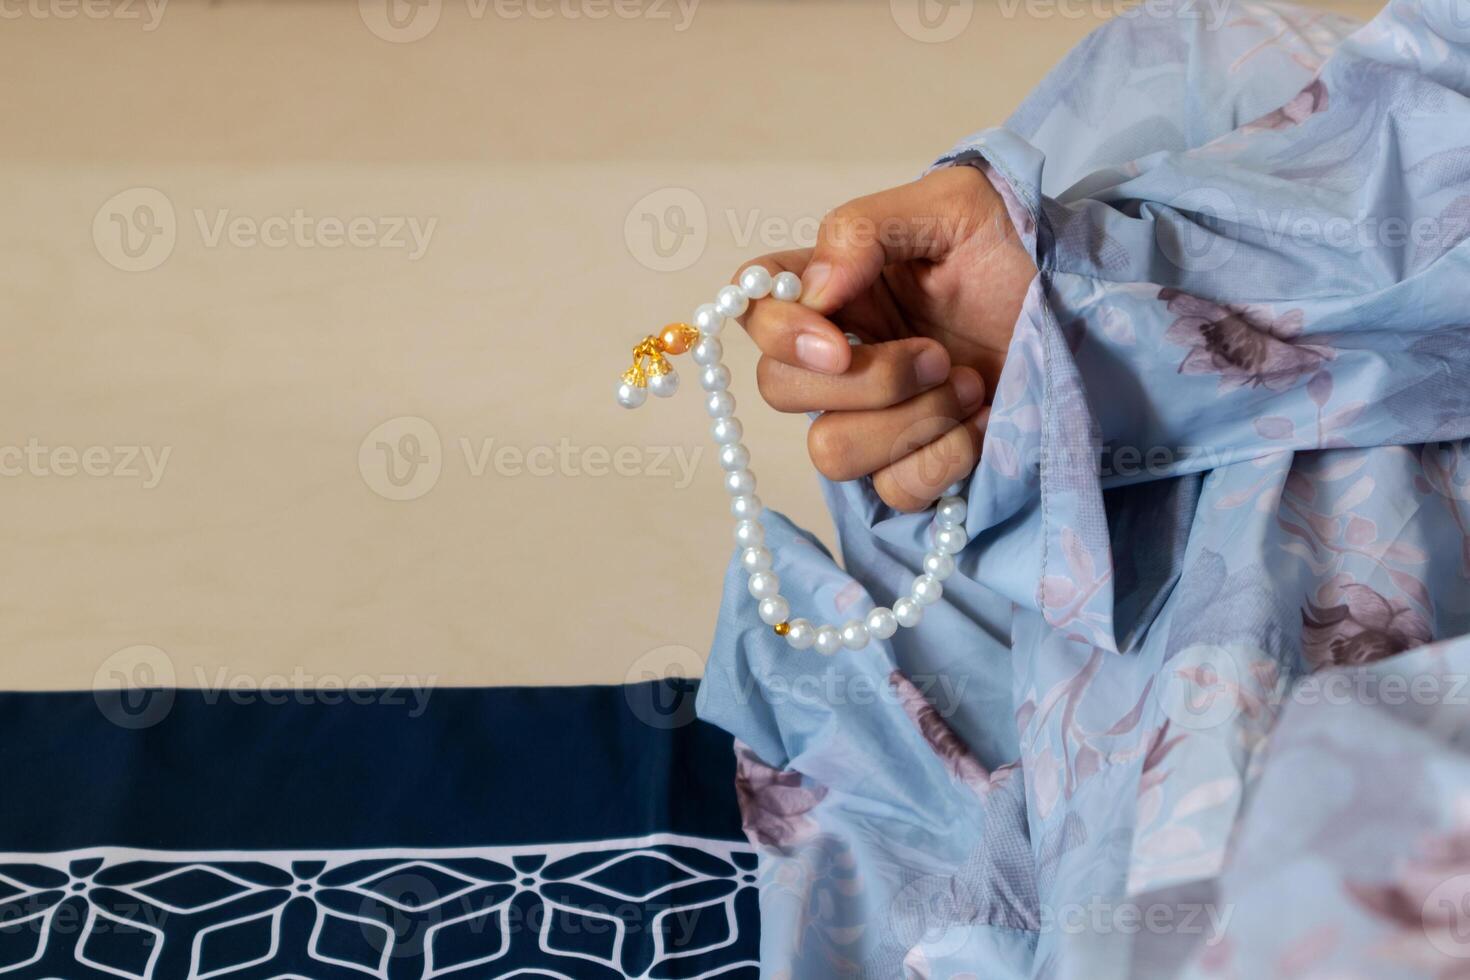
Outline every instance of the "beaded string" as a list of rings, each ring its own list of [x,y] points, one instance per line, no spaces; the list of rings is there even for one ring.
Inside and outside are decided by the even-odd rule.
[[[688,352],[699,369],[699,385],[707,393],[705,404],[735,523],[734,536],[760,618],[795,650],[813,649],[828,656],[842,649],[861,650],[873,639],[887,640],[901,627],[914,627],[921,621],[924,608],[941,598],[944,580],[955,571],[954,557],[968,542],[963,526],[967,508],[965,500],[951,492],[937,502],[931,548],[907,595],[841,625],[815,624],[804,618],[792,619],[789,601],[780,594],[780,578],[772,571],[773,557],[764,540],[764,531],[759,519],[764,506],[756,493],[756,476],[749,467],[750,452],[742,443],[743,427],[734,414],[735,400],[729,389],[732,374],[724,364],[720,334],[727,319],[744,315],[750,302],[768,297],[795,303],[801,296],[801,279],[789,270],[773,276],[764,267],[752,266],[743,271],[738,284],[721,287],[713,302],[699,305],[691,323],[669,323],[659,334],[646,336],[633,349],[633,365],[623,373],[617,389],[617,402],[629,409],[644,405],[648,392],[665,399],[678,391],[679,375],[667,357]]]

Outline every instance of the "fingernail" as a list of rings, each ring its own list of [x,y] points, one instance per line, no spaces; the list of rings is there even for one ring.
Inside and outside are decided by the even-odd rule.
[[[820,299],[822,291],[829,280],[831,275],[831,265],[822,261],[808,266],[802,277],[802,301],[808,305],[813,305]]]
[[[963,370],[956,373],[953,383],[955,393],[961,412],[968,413],[978,408],[983,401],[984,391],[984,385],[979,375],[973,371]]]
[[[949,357],[941,347],[928,347],[919,354],[914,362],[917,381],[923,387],[931,387],[945,380],[950,370]]]
[[[795,352],[797,360],[805,367],[826,373],[839,373],[842,369],[841,352],[837,344],[826,335],[814,333],[804,333],[797,336],[795,343]]]

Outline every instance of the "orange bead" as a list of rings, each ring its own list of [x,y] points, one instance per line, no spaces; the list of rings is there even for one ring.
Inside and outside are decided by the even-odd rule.
[[[662,331],[659,340],[661,348],[666,352],[672,354],[681,354],[689,351],[694,333],[693,329],[689,324],[681,323],[668,324]]]

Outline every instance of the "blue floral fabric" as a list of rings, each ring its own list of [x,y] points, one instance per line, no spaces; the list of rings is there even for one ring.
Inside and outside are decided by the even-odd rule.
[[[980,166],[1001,192],[1038,265],[996,393],[980,463],[966,487],[970,544],[921,626],[859,652],[795,653],[759,622],[734,565],[700,701],[701,715],[735,734],[745,831],[762,850],[762,963],[766,977],[964,978],[1158,976],[1470,976],[1470,687],[1470,380],[1470,7],[1462,0],[1394,0],[1368,25],[1285,4],[1236,2],[1218,24],[1183,1],[1147,4],[1095,33],[1054,70],[1005,125],[965,139],[937,164]],[[804,615],[840,623],[907,590],[928,541],[930,518],[888,510],[865,481],[825,485],[844,561],[775,513],[765,519],[784,589]]]

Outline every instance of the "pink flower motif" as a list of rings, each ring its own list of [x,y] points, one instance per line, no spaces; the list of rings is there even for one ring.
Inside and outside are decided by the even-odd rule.
[[[1346,891],[1370,914],[1397,927],[1401,934],[1412,938],[1409,953],[1427,938],[1436,951],[1463,946],[1467,910],[1470,906],[1470,827],[1462,826],[1430,834],[1420,842],[1416,854],[1399,862],[1393,879],[1386,883],[1345,882]],[[1464,980],[1470,976],[1470,962],[1452,960],[1440,955],[1430,955],[1429,962],[1435,967],[1424,974],[1443,980]]]
[[[1279,130],[1298,125],[1313,115],[1325,111],[1329,105],[1329,97],[1326,85],[1317,78],[1285,105],[1242,127],[1242,132],[1248,133],[1269,130]]]
[[[742,827],[754,845],[784,849],[809,839],[815,832],[817,825],[807,814],[827,795],[827,788],[811,784],[798,772],[772,768],[760,760],[748,746],[736,740],[736,793],[742,817]]]
[[[983,795],[1004,784],[1012,776],[1015,765],[1002,766],[992,773],[979,762],[965,744],[912,682],[900,670],[893,670],[889,676],[889,683],[906,715],[912,720],[929,746],[944,765],[951,777],[966,785],[978,794]]]
[[[1261,306],[1222,305],[1168,288],[1157,294],[1178,317],[1165,333],[1167,341],[1190,348],[1179,368],[1181,374],[1219,374],[1222,392],[1248,386],[1283,391],[1295,385],[1305,376],[1314,374],[1336,354],[1330,347],[1298,342],[1304,319],[1299,309],[1277,317]]]
[[[1362,665],[1383,659],[1432,642],[1432,632],[1425,620],[1400,599],[1388,599],[1368,586],[1352,583],[1334,587],[1336,594],[1326,601],[1333,604],[1321,606],[1309,602],[1303,612],[1303,648],[1308,661],[1316,667]]]

